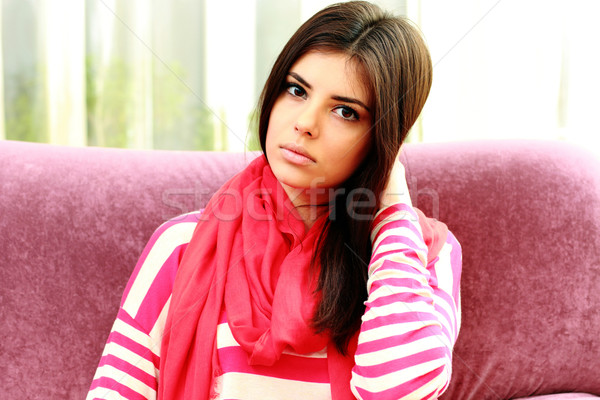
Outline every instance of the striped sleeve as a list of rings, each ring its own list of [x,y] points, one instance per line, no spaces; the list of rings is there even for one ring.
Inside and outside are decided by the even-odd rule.
[[[95,399],[156,399],[157,391],[161,340],[176,273],[181,258],[191,238],[198,221],[200,213],[196,212],[181,216],[166,222],[157,229],[146,246],[125,289],[118,314],[110,333],[86,399],[90,400]]]
[[[369,266],[368,296],[360,330],[350,388],[358,399],[436,399],[447,387],[450,381],[452,361],[452,349],[457,338],[460,321],[459,287],[462,262],[461,247],[450,231],[445,243],[437,257],[427,264],[427,250],[415,210],[408,205],[396,204],[380,211],[375,218],[372,231],[373,252]]]

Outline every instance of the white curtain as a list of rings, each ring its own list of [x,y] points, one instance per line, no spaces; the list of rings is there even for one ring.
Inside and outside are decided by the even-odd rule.
[[[418,140],[433,141],[498,138],[563,139],[583,144],[593,150],[600,150],[600,122],[596,116],[600,106],[600,56],[597,50],[600,28],[595,20],[600,12],[600,2],[584,0],[563,1],[553,0],[465,0],[448,2],[444,0],[409,0],[409,14],[417,19],[429,44],[434,64],[434,82],[431,94],[423,113]]]
[[[333,0],[0,0],[0,41],[0,138],[49,142],[61,144],[144,148],[237,150],[256,145],[248,128],[259,93],[275,58],[286,40],[304,20]],[[497,138],[533,138],[566,139],[594,147],[600,135],[600,123],[595,116],[600,106],[597,94],[600,90],[600,60],[596,50],[600,29],[592,19],[600,13],[600,3],[592,1],[516,0],[378,0],[379,5],[397,14],[405,14],[419,25],[428,41],[434,63],[434,86],[422,116],[409,137],[413,141],[437,141]]]
[[[59,1],[54,4],[44,2],[38,5],[41,14],[45,16],[43,31],[45,42],[45,54],[46,64],[45,69],[47,126],[49,143],[66,143],[76,145],[86,145],[85,128],[86,105],[85,100],[85,11],[84,2],[72,0],[69,1]]]
[[[0,140],[6,139],[5,128],[4,105],[4,83],[3,60],[3,53],[4,52],[0,51]],[[0,7],[0,45],[2,42],[2,7]]]

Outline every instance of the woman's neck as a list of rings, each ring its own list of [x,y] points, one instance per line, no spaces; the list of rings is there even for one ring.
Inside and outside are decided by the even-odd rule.
[[[310,229],[319,218],[328,212],[329,206],[328,199],[322,196],[316,196],[315,191],[310,192],[302,188],[296,188],[283,184],[281,184],[296,210],[304,222],[307,229]]]

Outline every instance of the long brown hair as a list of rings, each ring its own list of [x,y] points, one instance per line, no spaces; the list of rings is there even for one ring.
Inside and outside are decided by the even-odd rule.
[[[262,149],[266,156],[266,136],[271,111],[276,100],[285,88],[286,76],[296,60],[309,51],[341,52],[359,64],[364,72],[364,83],[371,94],[372,106],[371,149],[363,162],[343,185],[346,190],[332,200],[330,218],[320,235],[318,247],[313,257],[313,267],[319,266],[317,294],[321,297],[312,322],[317,332],[328,331],[339,352],[346,353],[348,342],[360,327],[360,319],[365,309],[367,273],[367,266],[371,255],[370,230],[372,219],[379,207],[379,198],[386,185],[401,144],[420,113],[429,93],[432,79],[432,66],[428,49],[419,31],[406,19],[389,15],[373,4],[361,1],[353,1],[329,6],[316,14],[303,24],[290,39],[275,62],[259,100],[259,137]],[[357,187],[375,195],[376,203],[365,207],[365,198],[348,198],[348,194]],[[356,218],[354,213],[359,203],[361,218]]]

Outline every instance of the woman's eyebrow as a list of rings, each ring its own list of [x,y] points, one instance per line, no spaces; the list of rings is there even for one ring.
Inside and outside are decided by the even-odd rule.
[[[309,89],[312,89],[312,86],[307,82],[298,74],[294,72],[289,72],[288,74],[298,81],[303,85]]]
[[[339,101],[355,104],[359,105],[369,112],[371,112],[368,106],[367,107],[364,103],[357,99],[343,96],[339,96],[335,95],[336,96],[332,96],[332,99]],[[312,89],[312,86],[298,74],[290,71],[288,75],[294,78],[308,89]]]
[[[360,105],[362,107],[369,112],[371,112],[369,108],[364,103],[357,99],[341,96],[332,96],[332,99],[339,101],[356,104]]]

